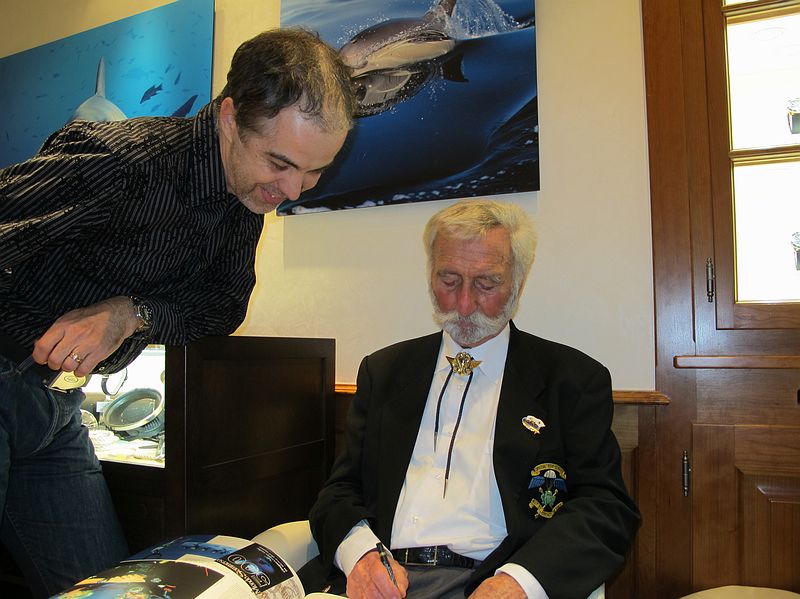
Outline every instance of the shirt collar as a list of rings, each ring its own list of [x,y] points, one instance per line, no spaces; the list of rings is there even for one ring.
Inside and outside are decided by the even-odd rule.
[[[496,382],[501,380],[504,370],[510,336],[510,325],[508,323],[499,334],[478,346],[467,349],[462,348],[445,330],[443,334],[443,339],[437,364],[437,371],[450,369],[450,365],[445,356],[454,357],[459,351],[466,351],[476,360],[480,360],[481,364],[476,368],[490,379]]]
[[[227,183],[220,153],[220,146],[217,128],[217,110],[213,102],[200,109],[193,119],[193,124],[191,162],[191,182],[192,192],[187,200],[190,205],[201,205],[213,202],[228,201],[233,197],[227,190]]]

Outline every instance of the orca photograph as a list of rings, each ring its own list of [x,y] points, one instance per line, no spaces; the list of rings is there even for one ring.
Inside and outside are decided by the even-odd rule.
[[[302,26],[318,31],[323,39],[336,48],[351,70],[358,101],[356,122],[336,163],[321,177],[319,184],[296,201],[284,201],[276,212],[285,215],[456,198],[490,196],[539,190],[538,124],[534,0],[368,0],[282,0],[281,27]]]

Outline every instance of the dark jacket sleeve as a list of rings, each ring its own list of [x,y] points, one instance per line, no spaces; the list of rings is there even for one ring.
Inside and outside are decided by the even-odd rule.
[[[257,244],[263,222],[252,215],[243,207],[236,206],[230,222],[225,224],[228,232],[213,258],[204,262],[198,261],[196,271],[182,281],[176,281],[173,288],[168,294],[156,295],[148,294],[146,289],[137,293],[135,289],[131,293],[145,297],[154,309],[154,326],[151,334],[159,343],[183,344],[205,336],[230,334],[244,321],[250,295],[256,283],[255,264]]]
[[[573,597],[584,598],[600,584],[608,580],[622,565],[639,522],[639,512],[626,489],[621,476],[621,458],[618,443],[610,427],[613,415],[610,375],[605,368],[598,364],[593,370],[577,369],[571,381],[550,381],[559,387],[558,402],[549,408],[549,420],[561,432],[553,442],[545,442],[535,464],[553,461],[564,465],[568,494],[562,507],[550,518],[536,517],[536,510],[527,505],[527,519],[532,528],[529,538],[525,539],[525,532],[508,531],[518,540],[519,545],[504,562],[519,563],[534,575],[552,599]],[[524,500],[540,499],[538,488],[532,488],[523,493]]]
[[[334,465],[331,476],[320,493],[309,517],[313,535],[319,547],[322,564],[329,575],[333,569],[333,557],[339,545],[353,526],[361,520],[374,521],[374,514],[364,504],[364,484],[362,467],[364,458],[364,439],[369,413],[372,384],[369,369],[369,358],[365,358],[360,365],[357,380],[357,391],[351,402],[348,414],[343,453],[338,457]]]

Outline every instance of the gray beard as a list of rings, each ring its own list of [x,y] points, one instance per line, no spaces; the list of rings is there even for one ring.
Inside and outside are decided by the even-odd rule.
[[[437,325],[445,331],[463,348],[473,347],[484,339],[493,337],[500,333],[513,316],[517,305],[517,294],[513,293],[509,298],[502,312],[494,317],[489,317],[477,310],[468,316],[462,316],[455,310],[448,312],[440,311],[434,296],[433,301],[434,312],[433,317]]]

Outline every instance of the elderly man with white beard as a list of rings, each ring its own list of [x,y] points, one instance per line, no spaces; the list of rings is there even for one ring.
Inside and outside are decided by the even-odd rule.
[[[619,445],[610,428],[613,414],[610,374],[604,366],[577,350],[521,331],[512,323],[535,254],[536,236],[530,217],[517,205],[485,200],[466,200],[439,211],[427,224],[424,235],[434,319],[443,331],[383,348],[362,360],[347,423],[344,448],[309,517],[321,555],[299,572],[307,590],[345,591],[349,598],[454,597],[584,598],[620,569],[639,523],[639,511],[627,493],[621,474]]]

